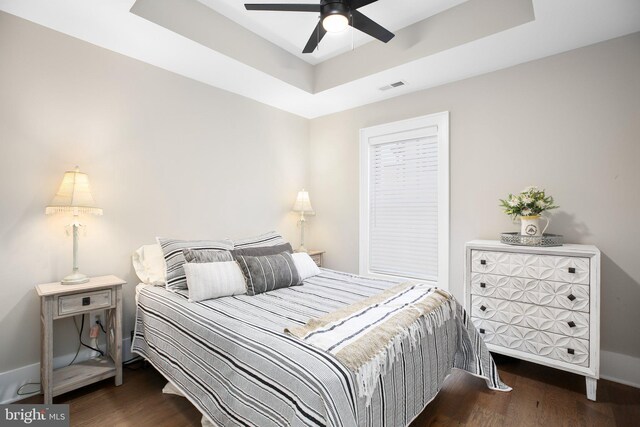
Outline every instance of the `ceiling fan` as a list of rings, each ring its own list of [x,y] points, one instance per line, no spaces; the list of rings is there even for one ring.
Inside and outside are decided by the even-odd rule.
[[[302,53],[312,53],[327,32],[339,32],[351,26],[385,43],[393,38],[394,34],[384,28],[357,10],[362,7],[375,2],[379,0],[320,0],[320,4],[245,4],[246,9],[252,11],[275,11],[308,12],[320,13],[320,19]]]

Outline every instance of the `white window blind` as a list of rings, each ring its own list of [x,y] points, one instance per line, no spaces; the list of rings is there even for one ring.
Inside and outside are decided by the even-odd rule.
[[[361,235],[364,229],[366,235],[361,237],[361,257],[361,270],[366,274],[405,277],[437,282],[441,279],[439,270],[442,263],[441,254],[443,246],[442,236],[448,240],[448,221],[442,225],[443,211],[448,219],[448,178],[443,182],[442,158],[443,148],[443,130],[439,120],[419,119],[363,130],[362,150],[361,179],[365,181],[362,186],[361,203],[361,221],[366,220],[367,224],[361,224]],[[447,164],[444,169],[448,176]],[[446,227],[446,234],[441,228]]]

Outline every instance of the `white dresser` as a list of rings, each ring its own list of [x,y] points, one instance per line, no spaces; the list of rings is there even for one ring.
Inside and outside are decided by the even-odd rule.
[[[478,240],[466,243],[465,297],[466,308],[490,351],[580,374],[585,376],[588,400],[596,400],[596,388],[599,375],[599,363],[600,347],[599,341],[600,323],[599,307],[600,295],[600,251],[594,246],[569,244],[558,247],[530,247],[505,245],[497,241]]]

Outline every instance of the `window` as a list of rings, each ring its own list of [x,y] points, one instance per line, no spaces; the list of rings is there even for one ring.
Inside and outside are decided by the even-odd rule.
[[[448,288],[449,196],[449,155],[448,112],[367,128],[360,130],[360,274],[368,276],[397,277],[432,282],[444,289]]]

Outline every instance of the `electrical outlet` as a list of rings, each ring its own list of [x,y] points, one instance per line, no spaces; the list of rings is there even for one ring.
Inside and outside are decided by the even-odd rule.
[[[89,313],[89,329],[94,326],[98,324],[98,321],[102,323],[103,327],[104,325],[104,312],[102,311],[94,311]]]

